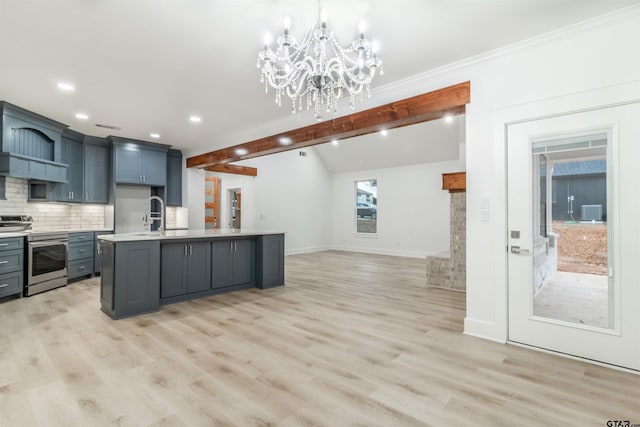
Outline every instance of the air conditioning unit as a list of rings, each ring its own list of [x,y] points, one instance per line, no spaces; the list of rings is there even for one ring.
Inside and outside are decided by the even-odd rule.
[[[581,205],[581,221],[602,221],[602,205]]]

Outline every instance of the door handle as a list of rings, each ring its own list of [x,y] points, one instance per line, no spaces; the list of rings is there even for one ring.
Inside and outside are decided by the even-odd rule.
[[[511,246],[510,252],[514,254],[528,254],[531,252],[527,249],[521,249],[520,246]]]

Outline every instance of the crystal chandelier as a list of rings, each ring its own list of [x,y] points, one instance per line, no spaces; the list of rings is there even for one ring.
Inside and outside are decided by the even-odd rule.
[[[269,85],[275,89],[275,102],[281,106],[284,93],[292,100],[292,114],[306,105],[306,109],[314,109],[315,117],[321,121],[321,109],[336,113],[338,101],[343,97],[349,96],[352,110],[357,95],[362,102],[363,92],[370,96],[370,84],[377,70],[383,75],[382,62],[376,55],[376,45],[365,38],[363,23],[359,29],[360,36],[345,49],[341,46],[326,22],[326,13],[319,9],[319,18],[300,43],[290,34],[290,20],[286,17],[283,34],[277,38],[277,47],[274,52],[269,46],[269,35],[265,40],[264,49],[259,52],[257,65],[261,72],[261,83],[265,83],[265,93],[268,93]]]

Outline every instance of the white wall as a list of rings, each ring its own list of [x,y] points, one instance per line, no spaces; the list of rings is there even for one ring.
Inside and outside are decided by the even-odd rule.
[[[449,251],[449,193],[442,190],[442,173],[461,171],[458,160],[391,168],[335,174],[332,178],[331,198],[332,216],[332,249],[415,257],[423,257]],[[378,179],[378,205],[377,236],[355,233],[355,180]]]
[[[286,230],[286,254],[307,252],[328,249],[330,245],[331,180],[329,172],[313,148],[305,148],[244,161],[240,164],[258,168],[258,176],[254,178],[245,177],[253,181],[255,196],[254,203],[255,227],[261,229]],[[224,187],[225,180],[236,179],[224,174],[219,174]],[[307,153],[306,157],[299,156],[299,150]],[[243,211],[243,224],[246,224]],[[243,194],[243,205],[246,199]]]

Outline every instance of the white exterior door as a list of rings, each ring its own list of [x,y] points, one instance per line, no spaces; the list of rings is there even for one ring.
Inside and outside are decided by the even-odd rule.
[[[640,370],[640,219],[640,102],[507,125],[508,231],[508,340],[632,369]],[[575,264],[578,273],[559,272],[556,256],[560,239],[567,238],[554,232],[554,225],[560,229],[560,223],[567,227],[593,226],[606,231],[603,255],[606,259],[603,272],[597,276]],[[593,165],[606,165],[606,196],[599,190],[600,196],[605,198],[605,216],[591,218],[587,224],[580,215],[592,215],[597,205],[586,205],[582,212],[573,210],[573,203],[579,203],[572,194],[557,200],[559,178],[552,172],[560,170],[559,164],[571,166],[584,175],[594,175]],[[557,222],[551,206],[555,203],[568,203],[567,218]],[[556,292],[550,300],[539,301],[549,291]]]

